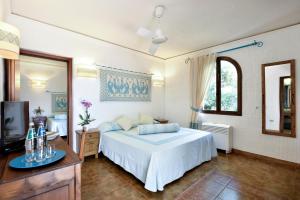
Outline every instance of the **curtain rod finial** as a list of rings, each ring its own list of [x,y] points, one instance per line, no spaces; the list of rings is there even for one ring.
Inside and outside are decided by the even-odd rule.
[[[264,43],[262,41],[258,41],[254,40],[254,44],[258,47],[262,47]]]
[[[191,60],[192,59],[188,57],[185,61],[186,64],[188,64]]]
[[[257,45],[259,47],[261,47],[265,44],[261,41],[259,41]]]

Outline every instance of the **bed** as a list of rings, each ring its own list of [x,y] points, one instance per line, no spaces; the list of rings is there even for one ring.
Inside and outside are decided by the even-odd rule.
[[[67,136],[67,119],[55,119],[54,117],[52,118],[49,117],[47,121],[48,130],[52,132],[60,133],[58,134],[61,136]]]
[[[145,135],[137,135],[137,127],[128,131],[112,131],[101,134],[100,145],[99,151],[102,151],[104,155],[133,175],[145,184],[145,189],[154,192],[163,191],[165,185],[183,176],[185,172],[199,165],[204,162],[208,161],[217,156],[217,153],[212,134],[207,132],[185,128],[180,128],[179,132],[173,133],[165,133]]]

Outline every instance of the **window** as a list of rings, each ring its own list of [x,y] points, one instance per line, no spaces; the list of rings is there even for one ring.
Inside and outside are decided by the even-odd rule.
[[[216,61],[216,67],[213,72],[211,81],[207,92],[204,99],[204,104],[202,112],[205,113],[221,114],[228,115],[237,115],[242,116],[242,72],[240,67],[238,63],[234,60],[228,57],[218,57]]]

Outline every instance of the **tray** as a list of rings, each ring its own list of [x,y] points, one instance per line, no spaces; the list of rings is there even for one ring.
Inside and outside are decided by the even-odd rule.
[[[27,169],[40,167],[45,166],[60,160],[66,155],[65,151],[61,150],[56,150],[56,152],[54,156],[45,160],[41,162],[31,162],[29,163],[25,161],[25,155],[20,156],[15,158],[9,162],[9,166],[13,168],[20,169]]]

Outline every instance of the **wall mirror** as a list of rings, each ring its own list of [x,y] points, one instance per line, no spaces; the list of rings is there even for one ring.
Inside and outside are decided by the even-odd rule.
[[[262,130],[263,134],[267,134],[274,135],[290,137],[296,137],[296,99],[295,66],[295,60],[288,60],[279,62],[263,64],[262,67]]]
[[[5,71],[5,101],[29,101],[29,113],[30,119],[34,124],[37,129],[39,124],[42,121],[48,132],[56,132],[72,146],[73,142],[72,131],[72,82],[72,58],[58,56],[45,53],[22,49],[20,51],[20,60],[6,60]]]

